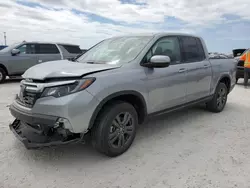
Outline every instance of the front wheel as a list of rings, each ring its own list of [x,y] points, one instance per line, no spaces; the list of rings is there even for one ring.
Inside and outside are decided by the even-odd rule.
[[[213,96],[212,100],[207,103],[207,109],[213,112],[217,112],[215,113],[221,112],[224,108],[226,104],[227,100],[228,90],[227,86],[223,83],[219,83],[219,84],[216,89],[214,96]]]
[[[136,128],[138,124],[138,118],[137,113],[135,109],[131,104],[125,102],[117,101],[105,107],[104,108],[101,113],[98,117],[96,121],[92,131],[91,130],[92,136],[92,143],[95,149],[100,152],[110,157],[114,157],[120,155],[126,151],[131,145],[135,137],[136,133]]]

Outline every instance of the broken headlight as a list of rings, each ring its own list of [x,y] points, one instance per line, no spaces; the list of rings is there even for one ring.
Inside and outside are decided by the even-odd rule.
[[[95,80],[95,78],[86,78],[77,81],[71,84],[55,86],[46,88],[45,89],[42,94],[41,97],[45,97],[52,96],[57,98],[60,97],[68,95],[85,89],[91,85]]]

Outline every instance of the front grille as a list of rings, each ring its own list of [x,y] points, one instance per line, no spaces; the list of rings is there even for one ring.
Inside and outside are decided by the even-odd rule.
[[[27,107],[32,108],[36,101],[40,96],[40,93],[36,93],[28,91],[25,88],[25,86],[21,86],[21,89],[19,94],[17,98],[17,102],[22,105]]]

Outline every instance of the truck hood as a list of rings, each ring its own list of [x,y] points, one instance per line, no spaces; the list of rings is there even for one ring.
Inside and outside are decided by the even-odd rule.
[[[76,77],[80,77],[89,74],[107,70],[118,68],[120,67],[120,65],[100,64],[89,64],[83,63],[73,62],[66,60],[60,60],[58,61],[53,61],[37,65],[30,68],[22,75],[23,78],[27,78],[40,80],[44,80],[50,78],[59,78]]]

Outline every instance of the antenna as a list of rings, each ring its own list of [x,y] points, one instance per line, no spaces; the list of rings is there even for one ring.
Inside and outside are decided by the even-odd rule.
[[[6,42],[6,32],[4,32],[4,35],[5,47],[7,43]]]

